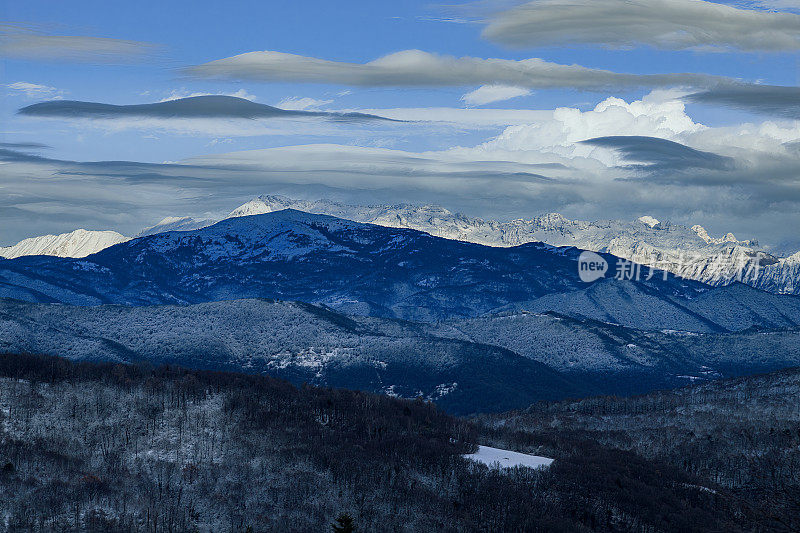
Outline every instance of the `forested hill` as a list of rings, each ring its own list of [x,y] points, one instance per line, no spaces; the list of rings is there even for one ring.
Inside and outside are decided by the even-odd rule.
[[[430,403],[350,391],[292,385],[268,377],[139,365],[78,363],[59,358],[25,355],[0,355],[0,519],[8,530],[166,531],[327,531],[335,518],[344,513],[353,517],[357,531],[455,532],[460,531],[734,531],[775,530],[776,521],[755,502],[731,496],[715,482],[665,462],[589,439],[576,431],[555,429],[537,434],[487,427],[443,414]],[[525,453],[546,452],[556,460],[548,469],[493,470],[461,457],[479,444],[495,445],[514,442],[514,450]]]
[[[769,531],[800,531],[800,406],[797,401],[800,396],[800,368],[791,368],[771,373],[710,382],[694,386],[625,398],[610,396],[552,403],[540,402],[525,410],[495,415],[482,415],[476,421],[483,426],[482,434],[495,429],[500,436],[494,445],[513,448],[527,442],[539,442],[566,434],[620,450],[633,452],[639,457],[670,464],[707,481],[696,488],[727,495],[758,509],[773,522]]]

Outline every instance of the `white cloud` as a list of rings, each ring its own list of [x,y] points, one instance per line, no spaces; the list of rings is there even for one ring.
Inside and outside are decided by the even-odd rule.
[[[15,93],[24,95],[26,97],[32,99],[39,99],[43,98],[52,99],[62,99],[65,91],[50,86],[25,82],[16,82],[6,85],[6,87]]]
[[[220,95],[236,97],[246,99],[252,101],[256,101],[257,97],[249,93],[244,89],[240,89],[235,92],[220,93],[196,92],[191,92],[184,88],[173,90],[168,95],[159,101],[163,102],[175,100],[192,97],[203,96]]]
[[[537,0],[491,15],[483,32],[485,38],[505,44],[522,47],[565,45],[596,44],[617,48],[625,48],[642,45],[665,49],[689,49],[710,50],[733,49],[748,51],[783,51],[800,49],[800,15],[742,8],[701,0]]]
[[[591,157],[611,166],[620,164],[619,156],[613,150],[579,143],[581,141],[597,137],[620,136],[641,136],[665,139],[735,158],[745,159],[758,153],[788,155],[792,149],[790,143],[800,142],[800,121],[788,120],[712,128],[696,122],[687,114],[683,100],[685,92],[676,90],[657,90],[636,101],[628,102],[616,97],[607,98],[588,111],[571,108],[560,108],[534,122],[509,126],[497,137],[480,145],[478,149],[484,151],[551,153],[566,158]]]
[[[128,131],[139,131],[154,134],[165,134],[206,138],[228,137],[235,138],[264,136],[333,135],[340,135],[348,131],[354,131],[365,128],[362,123],[339,123],[324,121],[314,117],[256,119],[216,118],[166,118],[122,117],[111,119],[75,118],[64,123],[79,132],[96,131],[107,133],[118,133]],[[388,128],[396,128],[400,126],[389,122],[384,125],[371,124],[371,129]],[[26,120],[58,120],[49,118],[31,117]]]
[[[482,128],[526,124],[547,118],[552,115],[552,110],[506,109],[442,108],[365,108],[343,109],[342,112],[358,112],[372,114],[399,121],[438,123],[447,124],[461,128]]]
[[[504,85],[531,89],[540,88],[565,88],[591,89],[688,86],[703,87],[732,82],[727,78],[702,74],[654,74],[646,75],[617,73],[605,70],[588,68],[577,65],[563,65],[536,58],[522,60],[488,59],[440,55],[416,50],[406,50],[384,56],[368,63],[338,62],[271,51],[250,52],[183,69],[186,74],[201,77],[284,82],[336,84],[372,87],[414,87]]]
[[[229,144],[233,143],[233,139],[229,138],[215,138],[210,141],[206,146],[211,147],[225,144]]]
[[[333,102],[333,100],[321,100],[308,97],[288,97],[281,100],[277,105],[278,108],[289,110],[318,110],[322,107]]]
[[[613,96],[599,103],[593,110],[587,111],[567,107],[555,109],[549,119],[521,125],[511,126],[496,138],[483,144],[480,148],[487,151],[534,151],[552,153],[568,158],[595,156],[609,166],[619,163],[616,154],[611,150],[577,143],[584,140],[596,137],[623,135],[652,136],[676,141],[681,134],[700,131],[706,127],[694,122],[685,112],[685,104],[679,99],[684,93],[675,91],[654,91],[641,100],[628,103]]]
[[[460,99],[468,105],[473,106],[478,106],[530,95],[531,91],[525,88],[519,87],[491,84],[493,85],[485,85],[463,95]]]
[[[123,63],[143,59],[152,53],[158,47],[149,43],[129,40],[84,36],[47,35],[23,25],[13,24],[0,24],[0,57],[8,57],[16,59],[39,61],[62,61],[107,64],[105,63]]]
[[[718,187],[750,184],[775,198],[773,185],[778,182],[789,188],[786,199],[796,203],[800,197],[796,184],[800,151],[800,121],[789,120],[748,123],[726,127],[709,127],[694,121],[686,112],[680,91],[655,91],[638,101],[628,102],[614,97],[608,98],[589,111],[570,108],[559,108],[533,122],[508,127],[498,136],[475,147],[454,148],[448,151],[479,160],[503,160],[521,163],[561,163],[572,168],[572,177],[577,178],[584,170],[596,176],[632,177],[617,166],[630,163],[615,149],[580,142],[597,137],[635,136],[665,139],[736,160],[739,172],[717,173],[713,179]],[[698,184],[707,178],[696,175]],[[685,175],[675,179],[688,179]]]

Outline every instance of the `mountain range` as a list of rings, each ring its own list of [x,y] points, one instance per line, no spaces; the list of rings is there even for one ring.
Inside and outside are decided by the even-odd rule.
[[[593,283],[583,283],[578,274],[579,249],[532,242],[514,247],[494,247],[438,237],[416,230],[374,225],[287,209],[261,215],[237,216],[198,230],[157,233],[121,243],[84,258],[24,257],[0,262],[0,296],[42,303],[147,305],[162,304],[189,304],[241,298],[270,298],[318,303],[347,314],[431,322],[508,311],[550,312],[653,331],[669,329],[702,333],[736,332],[754,328],[786,328],[800,325],[800,298],[792,295],[777,295],[736,283],[718,288],[644,267],[638,279],[614,279],[625,261],[606,253],[598,256],[609,264],[607,276]]]
[[[505,248],[437,237],[423,231],[364,223],[288,209],[263,214],[231,217],[201,229],[161,232],[129,240],[82,258],[30,255],[0,262],[0,352],[53,354],[79,359],[173,363],[198,368],[236,370],[281,376],[294,382],[346,387],[431,400],[457,413],[520,408],[535,401],[584,396],[594,393],[632,394],[704,380],[800,364],[800,296],[772,294],[740,283],[717,287],[644,267],[639,278],[617,280],[613,274],[626,261],[605,252],[596,257],[608,264],[608,275],[588,284],[579,277],[580,249],[533,242]],[[164,224],[186,224],[186,220],[170,220]]]
[[[800,294],[800,252],[782,257],[775,256],[760,250],[757,241],[739,241],[730,233],[720,238],[711,237],[701,225],[689,227],[659,221],[647,215],[632,222],[610,220],[592,222],[569,220],[556,212],[528,219],[500,222],[469,217],[437,206],[391,205],[363,206],[344,204],[325,200],[311,201],[295,200],[279,196],[260,196],[233,210],[226,218],[269,213],[286,209],[329,215],[348,220],[391,227],[415,229],[440,237],[498,247],[509,247],[532,242],[541,242],[555,246],[568,246],[605,253],[670,272],[679,276],[717,286],[737,281],[771,292],[789,294]],[[114,232],[79,232],[93,236],[92,244],[77,246],[75,233],[27,239],[17,245],[0,249],[0,256],[9,257],[42,254],[66,257],[82,257],[123,241],[124,237]],[[168,231],[189,231],[212,225],[216,220],[171,216],[141,231],[137,237]]]
[[[475,316],[557,294],[575,292],[587,288],[577,273],[580,250],[530,243],[511,248],[493,247],[435,237],[421,231],[372,225],[292,210],[285,210],[266,214],[229,218],[200,230],[161,233],[130,240],[82,259],[29,256],[0,262],[0,296],[32,301],[92,305],[107,303],[130,305],[200,303],[227,299],[264,298],[296,300],[325,305],[345,313],[426,321]],[[709,285],[668,275],[652,275],[635,282],[636,290],[665,301],[687,301],[709,290]],[[605,254],[604,259],[614,273],[619,258]]]
[[[405,227],[424,231],[436,236],[492,246],[515,246],[531,242],[541,242],[555,246],[573,246],[581,249],[608,253],[640,264],[653,266],[680,276],[713,285],[722,285],[737,281],[772,292],[793,294],[800,293],[800,252],[782,259],[760,250],[757,241],[738,241],[731,232],[721,238],[712,238],[701,225],[689,227],[659,221],[651,216],[643,216],[632,222],[610,220],[591,222],[569,220],[557,213],[551,213],[524,220],[500,222],[470,217],[436,206],[417,206],[404,204],[389,206],[355,206],[322,200],[310,202],[275,196],[262,196],[235,209],[229,216],[240,216],[266,213],[284,209],[295,209],[313,213],[326,214],[350,220],[394,227]]]

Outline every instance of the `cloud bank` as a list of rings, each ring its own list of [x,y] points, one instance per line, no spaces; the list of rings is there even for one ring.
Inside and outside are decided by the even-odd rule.
[[[694,50],[787,51],[800,49],[800,14],[746,9],[700,0],[537,0],[493,14],[482,33],[483,37],[492,41],[517,47],[528,47],[593,44],[614,48],[628,48],[643,45],[661,49],[678,50]]]
[[[563,65],[536,58],[522,60],[488,59],[440,55],[417,50],[406,50],[384,56],[368,63],[339,62],[272,51],[250,52],[183,69],[185,74],[197,77],[276,82],[316,83],[371,87],[423,87],[501,85],[532,89],[575,88],[589,90],[620,88],[684,86],[701,87],[712,87],[722,83],[731,83],[730,79],[711,75],[687,73],[646,75],[619,73],[573,65]]]
[[[691,169],[732,170],[735,166],[734,159],[709,152],[701,151],[676,142],[664,139],[645,136],[610,136],[590,139],[581,142],[585,144],[615,149],[621,153],[631,162],[627,167],[648,172],[670,172]]]
[[[475,215],[495,219],[527,218],[553,210],[575,219],[635,218],[646,214],[679,223],[702,224],[714,232],[734,232],[761,239],[765,244],[793,239],[800,222],[800,132],[795,123],[770,122],[722,128],[707,128],[687,115],[681,91],[657,91],[636,102],[610,97],[588,111],[566,108],[526,115],[530,122],[508,127],[499,135],[481,144],[434,151],[394,150],[330,144],[310,144],[197,157],[173,164],[62,161],[22,152],[22,148],[2,150],[4,196],[0,197],[0,242],[10,242],[39,233],[58,233],[79,227],[117,230],[124,234],[139,231],[143,220],[158,220],[171,213],[211,219],[258,194],[277,193],[308,199],[323,197],[358,203],[434,203]],[[489,110],[460,110],[469,114]]]
[[[752,112],[794,119],[800,119],[800,87],[795,87],[764,85],[743,85],[737,86],[720,87],[687,95],[686,100],[694,102],[732,107]]]
[[[694,122],[685,112],[685,105],[680,98],[684,92],[658,90],[651,93],[637,101],[630,102],[614,97],[610,97],[597,104],[594,109],[587,111],[566,107],[558,108],[551,112],[550,116],[530,123],[508,127],[497,137],[483,144],[481,148],[487,151],[522,152],[533,152],[552,153],[570,159],[578,157],[595,157],[608,166],[614,166],[620,163],[611,151],[597,152],[593,147],[580,142],[591,138],[627,135],[655,137],[679,141],[686,135],[704,131],[705,126]]]
[[[461,100],[470,106],[479,106],[492,103],[530,95],[531,91],[525,88],[493,84],[482,86],[462,96]]]
[[[156,51],[158,47],[152,44],[138,41],[86,36],[50,35],[42,33],[21,25],[9,24],[0,24],[0,57],[33,61],[61,61],[83,63],[123,63],[141,60]]]
[[[322,118],[337,121],[359,121],[390,120],[378,116],[361,113],[344,113],[286,110],[250,101],[242,98],[219,95],[210,95],[175,99],[149,104],[117,105],[89,102],[60,100],[39,103],[24,107],[17,112],[22,115],[55,118],[90,118],[109,119],[134,117],[164,119],[212,119],[216,118],[233,119],[305,118],[309,117]]]

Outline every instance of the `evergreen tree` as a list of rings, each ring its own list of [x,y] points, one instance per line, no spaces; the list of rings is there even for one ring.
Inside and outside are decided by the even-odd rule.
[[[354,533],[355,531],[354,522],[352,517],[348,513],[344,513],[339,515],[331,526],[334,533]]]

